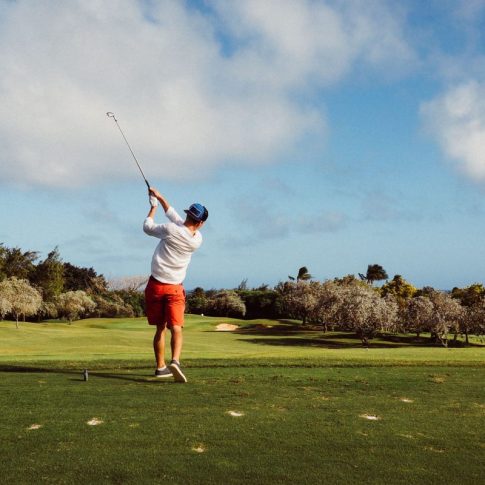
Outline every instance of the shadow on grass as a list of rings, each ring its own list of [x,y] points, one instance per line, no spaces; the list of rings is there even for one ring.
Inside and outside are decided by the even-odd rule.
[[[16,364],[0,364],[0,372],[23,373],[46,373],[70,376],[73,376],[68,380],[82,382],[84,381],[83,372],[83,367],[78,370],[74,369],[68,369],[52,368],[44,366],[18,365]],[[89,383],[89,378],[101,378],[116,379],[141,383],[149,383],[174,382],[169,379],[157,379],[156,377],[152,376],[136,374],[125,374],[109,372],[89,371],[89,377],[87,383]]]
[[[269,327],[261,325],[251,325],[231,332],[238,335],[261,336],[260,338],[240,338],[239,341],[262,345],[283,346],[294,346],[324,348],[335,349],[340,348],[345,349],[365,347],[356,333],[347,332],[338,332],[324,333],[320,330],[293,324]],[[443,347],[441,343],[437,343],[428,337],[418,337],[414,335],[384,334],[379,334],[369,341],[369,347],[378,348],[424,347],[435,348]],[[448,348],[479,348],[484,346],[478,343],[466,343],[460,340],[448,340]]]
[[[304,347],[327,348],[364,348],[359,339],[354,342],[344,342],[333,340],[330,338],[315,338],[293,337],[265,338],[249,338],[237,339],[243,342],[245,342],[262,345],[283,346],[288,346],[293,347],[297,346]],[[371,346],[377,348],[377,347],[392,348],[397,346],[390,344],[381,344],[381,345],[372,343]]]

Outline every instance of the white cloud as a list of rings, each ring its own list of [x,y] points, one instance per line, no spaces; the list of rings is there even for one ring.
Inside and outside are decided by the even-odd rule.
[[[444,153],[452,160],[460,171],[473,180],[481,183],[485,183],[485,83],[480,83],[476,81],[468,81],[448,89],[445,93],[422,105],[421,110],[428,130],[437,141]]]
[[[296,100],[303,95],[336,82],[349,73],[356,62],[363,62],[384,69],[412,61],[412,53],[404,40],[401,21],[382,2],[332,2],[304,0],[208,2],[213,11],[203,13],[183,2],[138,2],[134,0],[81,0],[66,2],[21,0],[2,5],[0,25],[0,104],[2,111],[0,119],[0,167],[3,183],[54,186],[75,186],[112,178],[137,177],[136,169],[113,123],[105,117],[106,110],[115,112],[148,177],[185,178],[225,163],[269,163],[308,134],[321,134],[325,129],[324,115],[315,108]]]

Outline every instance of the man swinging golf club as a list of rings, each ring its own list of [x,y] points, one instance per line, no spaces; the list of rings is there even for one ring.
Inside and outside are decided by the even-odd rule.
[[[153,344],[157,368],[154,376],[161,378],[173,377],[176,382],[188,382],[180,366],[180,358],[183,340],[182,329],[184,322],[185,298],[185,291],[182,284],[193,252],[199,248],[202,242],[202,237],[199,231],[208,217],[208,210],[198,202],[193,204],[185,211],[187,219],[183,220],[175,210],[155,188],[150,187],[149,192],[151,208],[144,222],[143,229],[146,234],[160,239],[152,258],[151,267],[151,275],[145,290],[146,313],[149,325],[156,325],[156,329]],[[166,327],[171,331],[171,347],[172,359],[170,364],[166,367],[165,360],[165,341]],[[154,218],[159,202],[170,222],[163,224],[155,224]]]

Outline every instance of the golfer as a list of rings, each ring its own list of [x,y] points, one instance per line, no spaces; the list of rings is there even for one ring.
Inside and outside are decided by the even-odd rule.
[[[175,210],[155,188],[150,188],[149,192],[151,208],[144,222],[143,229],[146,234],[160,239],[152,258],[151,267],[151,275],[145,291],[146,312],[149,324],[157,326],[153,342],[153,345],[157,367],[155,373],[155,377],[166,378],[173,377],[176,382],[188,382],[180,366],[180,357],[183,343],[182,330],[184,323],[185,297],[185,291],[182,284],[193,252],[199,248],[202,242],[202,237],[199,231],[208,217],[208,210],[198,202],[193,204],[185,211],[187,219],[183,220]],[[165,338],[167,326],[171,333],[171,347],[172,359],[167,368],[165,361]],[[163,224],[155,224],[154,218],[159,202],[170,222]]]

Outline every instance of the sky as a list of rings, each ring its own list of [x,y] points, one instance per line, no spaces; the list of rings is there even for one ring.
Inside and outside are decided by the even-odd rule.
[[[368,264],[381,264],[391,277],[398,273],[419,288],[427,285],[444,290],[485,280],[485,0],[168,0],[71,0],[0,0],[0,241],[7,246],[39,251],[41,260],[57,245],[64,261],[92,268],[109,278],[149,274],[152,253],[158,241],[143,234],[142,225],[149,208],[145,184],[115,124],[105,113],[114,112],[148,179],[180,213],[193,202],[203,203],[209,209],[202,248],[193,256],[185,287],[235,288],[245,279],[250,287],[278,284],[305,266],[318,281],[366,271]],[[162,210],[156,222],[165,222]]]

